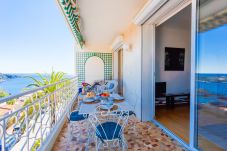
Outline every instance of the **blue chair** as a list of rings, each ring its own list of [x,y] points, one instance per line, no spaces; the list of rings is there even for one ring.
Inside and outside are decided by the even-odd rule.
[[[78,88],[78,93],[81,93],[82,92],[82,88],[80,88],[82,87]]]
[[[123,111],[100,111],[98,108],[100,107],[97,107],[97,112],[93,114],[89,115],[89,117],[88,119],[90,122],[95,131],[96,139],[96,149],[97,151],[99,150],[101,145],[103,145],[104,148],[108,148],[108,151],[110,147],[115,147],[110,149],[119,148],[123,148],[120,150],[124,150],[128,147],[127,144],[126,140],[124,136],[124,129],[128,122],[129,114],[129,112]]]
[[[69,121],[79,121],[87,119],[88,115],[85,115],[79,114],[79,111],[75,111],[71,112],[70,116]]]
[[[96,136],[103,142],[105,141],[103,140],[117,139],[121,139],[120,136],[120,132],[122,128],[121,125],[118,124],[114,122],[105,122],[101,124],[100,124],[96,127],[97,131],[96,129]]]
[[[70,132],[71,136],[70,134],[70,140],[74,137],[73,134],[73,124],[74,124],[80,121],[86,120],[88,117],[88,115],[85,115],[79,114],[79,111],[75,110],[71,112],[69,116],[69,117],[68,121],[69,119]],[[78,137],[81,135],[82,135],[81,132],[80,130],[80,132],[78,135],[75,136]]]
[[[118,83],[116,80],[112,80],[108,81],[106,85],[105,84],[106,90],[110,93],[115,93],[117,91]]]

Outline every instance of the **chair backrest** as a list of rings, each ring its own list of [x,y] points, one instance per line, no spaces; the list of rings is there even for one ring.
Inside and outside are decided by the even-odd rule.
[[[158,97],[164,97],[166,93],[166,82],[156,82],[155,85],[155,95],[156,99]]]
[[[113,93],[116,92],[118,84],[119,83],[115,80],[111,80],[107,82],[106,87],[109,93]]]
[[[97,112],[92,114],[90,114],[88,119],[95,130],[96,131],[96,135],[99,135],[104,137],[104,140],[112,140],[116,138],[116,136],[117,134],[119,138],[124,131],[124,129],[128,122],[129,112],[116,110],[117,111],[100,111],[98,108],[100,107],[97,107]],[[114,123],[114,127],[112,124],[112,127],[108,128],[104,127],[106,122],[107,123]],[[111,131],[112,131],[112,133],[108,132]],[[110,135],[111,133],[111,137]]]

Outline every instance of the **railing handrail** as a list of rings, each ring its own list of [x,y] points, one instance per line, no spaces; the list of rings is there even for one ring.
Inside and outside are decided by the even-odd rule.
[[[74,77],[67,79],[51,84],[46,85],[41,87],[35,88],[31,90],[25,91],[27,92],[22,92],[18,94],[7,96],[9,97],[5,97],[1,99],[0,100],[0,104],[6,102],[10,100],[14,100],[13,99],[21,97],[29,94],[34,93],[38,91],[43,90],[46,88],[62,83],[67,81],[70,80],[70,81],[78,77],[76,76],[75,75]]]
[[[69,111],[72,105],[75,100],[74,99],[78,92],[77,86],[78,82],[78,75],[70,78],[41,87],[22,93],[5,98],[0,101],[4,102],[8,100],[17,99],[21,99],[25,100],[27,98],[31,98],[31,104],[30,102],[24,106],[14,110],[8,114],[0,117],[0,138],[1,136],[0,145],[0,150],[5,151],[12,149],[27,150],[35,149],[44,148],[43,145],[47,146],[58,135],[53,133],[60,130],[60,128],[63,124],[65,118]],[[52,93],[52,91],[45,93],[42,96],[38,94],[40,91],[44,91],[48,88],[53,88],[51,87],[56,87]]]
[[[6,119],[11,116],[11,115],[21,111],[29,107],[30,106],[34,105],[35,104],[41,100],[43,100],[43,99],[48,97],[49,96],[50,96],[56,92],[61,90],[65,88],[63,87],[59,89],[58,89],[53,92],[51,92],[43,96],[41,96],[43,97],[36,100],[35,101],[28,104],[27,105],[20,108],[14,111],[10,114],[4,115],[1,117],[0,116],[0,121],[4,119]],[[69,80],[72,80],[76,78],[75,76],[74,78],[70,78]],[[61,81],[63,82],[67,81],[65,80]],[[59,84],[59,82],[56,82],[56,84]]]

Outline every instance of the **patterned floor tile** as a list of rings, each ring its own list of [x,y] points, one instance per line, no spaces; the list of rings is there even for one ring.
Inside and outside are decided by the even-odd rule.
[[[153,124],[149,122],[140,122],[135,118],[132,117],[131,122],[129,122],[125,129],[125,130],[124,134],[127,141],[128,147],[128,151],[182,151],[186,150],[175,141],[167,135],[159,128]],[[83,151],[87,150],[91,151],[95,151],[95,142],[93,141],[88,145],[90,146],[86,148],[86,144],[88,140],[87,137],[87,132],[83,122],[81,122],[73,125],[74,134],[78,135],[80,130],[82,134],[82,135],[78,137],[70,139],[70,133],[69,124],[67,123],[66,122],[64,126],[56,141],[52,151]],[[136,130],[134,129],[133,128],[133,123],[136,123]]]

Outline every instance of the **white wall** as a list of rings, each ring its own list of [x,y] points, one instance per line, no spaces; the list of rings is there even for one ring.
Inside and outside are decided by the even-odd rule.
[[[141,27],[133,25],[124,33],[124,39],[127,44],[129,44],[129,50],[123,50],[123,89],[125,98],[133,105],[136,105],[136,113],[138,118],[141,119]]]
[[[98,57],[94,56],[89,58],[88,58],[85,64],[85,81],[91,84],[98,80],[104,80],[104,63],[102,59]]]
[[[190,70],[191,60],[190,62],[191,54],[191,44],[190,40],[191,36],[190,20],[185,20],[185,18],[184,17],[190,18],[190,16],[191,15],[182,17],[188,13],[186,12],[182,13],[177,16],[175,16],[162,24],[156,28],[156,52],[155,58],[156,56],[155,65],[156,70],[155,77],[156,75],[155,80],[157,82],[167,82],[167,93],[172,93],[189,92],[190,90]],[[185,48],[185,60],[184,71],[164,71],[165,61],[165,47]]]

